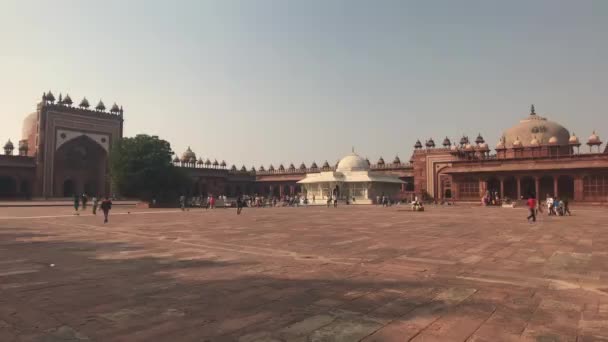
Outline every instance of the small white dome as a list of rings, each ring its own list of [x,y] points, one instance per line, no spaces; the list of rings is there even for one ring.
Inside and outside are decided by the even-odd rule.
[[[592,134],[588,139],[588,144],[601,144],[599,136],[597,135],[595,131],[594,130]]]
[[[552,145],[556,145],[558,144],[558,140],[557,137],[553,136],[549,139],[548,143]]]
[[[483,144],[482,142],[479,146],[479,149],[483,151],[486,150],[490,149],[489,148],[488,144],[484,142]]]
[[[579,144],[579,140],[577,136],[573,133],[570,137],[569,139],[569,143],[572,144]]]
[[[519,138],[518,136],[515,141],[514,139],[512,146],[515,147],[522,147],[522,143],[520,139]]]
[[[529,145],[532,147],[538,147],[540,144],[535,135],[532,140],[531,140]]]
[[[370,168],[369,163],[363,158],[354,152],[342,158],[339,162],[337,166],[336,171],[342,172],[343,171],[368,171]]]

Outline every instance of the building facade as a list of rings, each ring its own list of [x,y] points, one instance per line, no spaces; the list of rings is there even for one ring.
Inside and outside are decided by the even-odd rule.
[[[477,201],[490,192],[504,198],[518,199],[534,196],[544,199],[548,195],[567,197],[576,201],[608,203],[608,148],[602,151],[602,141],[594,131],[584,142],[564,127],[536,114],[533,105],[529,114],[513,127],[505,130],[500,140],[492,150],[480,134],[473,142],[465,135],[456,143],[446,137],[439,147],[432,138],[423,144],[418,140],[415,145],[408,162],[402,162],[398,156],[388,164],[381,157],[375,164],[366,159],[369,174],[399,180],[399,191],[392,195],[393,199],[412,200],[415,196],[432,200]],[[108,164],[112,143],[123,136],[123,108],[115,104],[107,111],[102,100],[92,110],[86,97],[75,107],[69,95],[56,99],[50,91],[44,94],[34,113],[24,119],[22,138],[16,146],[9,140],[4,147],[4,155],[0,155],[0,198],[55,198],[68,197],[76,193],[111,193]],[[307,176],[312,179],[318,174],[338,171],[338,163],[332,165],[326,161],[319,167],[314,161],[308,166],[304,163],[263,167],[228,167],[226,162],[202,158],[189,148],[173,160],[174,165],[183,169],[192,179],[194,184],[188,195],[220,195],[257,194],[265,196],[278,197],[305,193],[304,183]]]

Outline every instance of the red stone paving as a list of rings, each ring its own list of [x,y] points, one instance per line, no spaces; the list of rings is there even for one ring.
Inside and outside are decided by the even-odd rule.
[[[608,341],[608,212],[600,207],[575,211],[572,217],[543,217],[535,224],[526,223],[524,209],[454,207],[428,208],[426,212],[411,212],[405,207],[364,207],[247,209],[238,217],[232,209],[179,211],[169,210],[132,210],[124,207],[115,209],[109,225],[88,213],[75,217],[69,208],[0,208],[0,341],[339,341]]]

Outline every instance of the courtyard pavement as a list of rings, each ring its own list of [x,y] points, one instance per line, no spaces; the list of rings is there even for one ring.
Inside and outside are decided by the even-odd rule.
[[[101,217],[85,213],[75,217],[68,207],[0,208],[0,341],[239,341],[244,342],[283,341],[608,341],[608,211],[603,208],[577,209],[572,217],[543,217],[535,224],[526,223],[524,209],[485,208],[465,206],[430,208],[425,212],[412,212],[406,207],[338,207],[247,209],[238,217],[234,209],[200,210],[185,211],[115,208],[108,224],[103,224]]]

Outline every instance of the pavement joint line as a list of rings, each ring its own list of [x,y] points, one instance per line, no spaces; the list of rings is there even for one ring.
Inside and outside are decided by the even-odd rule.
[[[217,249],[230,252],[260,256],[275,257],[290,258],[299,261],[316,261],[320,263],[329,263],[353,266],[357,263],[350,263],[333,260],[329,258],[324,257],[307,259],[299,257],[299,253],[295,252],[273,249],[270,250],[266,248],[251,246],[245,246],[234,244],[226,244],[205,240],[207,244],[202,244],[191,242],[173,240],[172,243],[177,243],[179,244],[212,249]],[[86,224],[80,224],[75,227],[81,230],[88,231],[93,230],[100,233],[111,234],[120,234],[133,237],[142,237],[155,240],[159,240],[156,235],[150,235],[139,233],[120,231],[105,231],[98,226]],[[250,247],[259,249],[266,253],[245,250]],[[56,223],[56,224],[69,227],[74,227],[74,225]],[[225,246],[214,246],[211,244],[220,244]],[[271,252],[273,251],[279,251],[279,254]]]
[[[62,215],[56,215],[34,216],[0,216],[0,219],[31,219],[54,218],[62,218],[75,217],[73,218],[82,217],[101,217],[101,215],[87,214],[79,215],[81,214],[66,214]],[[180,213],[181,211],[174,210],[176,211],[156,211],[134,212],[119,212],[111,213],[110,217],[117,215],[131,215],[154,214]]]

